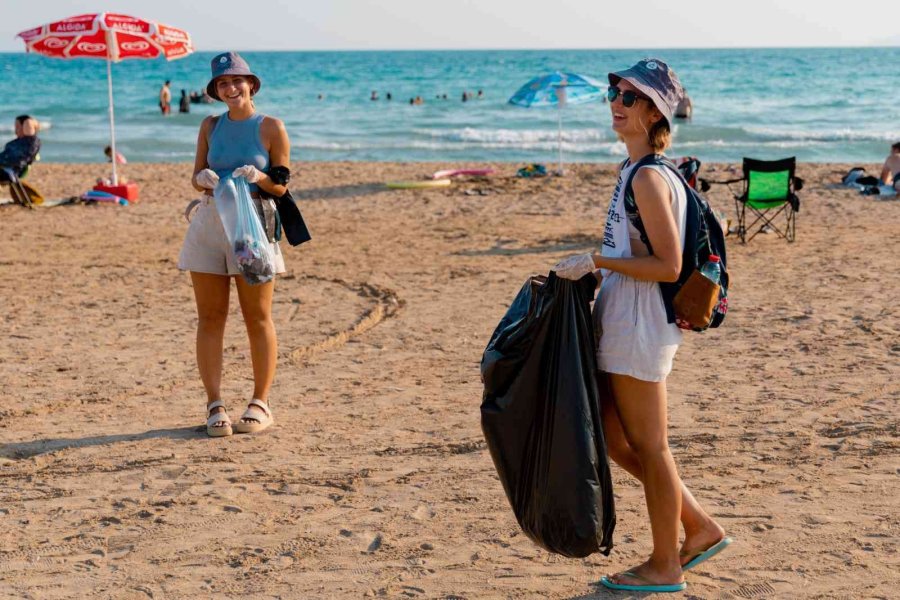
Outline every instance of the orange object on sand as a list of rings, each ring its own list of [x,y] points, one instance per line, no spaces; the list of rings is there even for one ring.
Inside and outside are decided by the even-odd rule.
[[[117,185],[105,185],[101,184],[95,185],[93,189],[96,190],[106,192],[124,198],[130,202],[138,202],[138,187],[136,183],[129,182],[129,183]]]

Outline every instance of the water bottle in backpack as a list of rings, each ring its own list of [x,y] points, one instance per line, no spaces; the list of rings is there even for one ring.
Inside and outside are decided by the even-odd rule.
[[[707,262],[701,267],[700,272],[701,274],[714,283],[718,285],[720,283],[721,275],[720,257],[711,253],[708,258]]]

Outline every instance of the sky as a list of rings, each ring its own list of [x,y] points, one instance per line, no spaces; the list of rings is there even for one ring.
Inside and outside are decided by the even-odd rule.
[[[900,46],[900,8],[889,0],[854,0],[851,4],[834,0],[650,0],[606,2],[602,0],[271,0],[155,0],[151,3],[144,0],[42,0],[25,4],[24,0],[0,0],[4,16],[0,24],[0,52],[22,52],[24,44],[14,36],[20,31],[69,16],[105,10],[163,22],[189,31],[197,51],[245,50],[508,49],[600,48],[605,49],[782,47],[825,46]]]

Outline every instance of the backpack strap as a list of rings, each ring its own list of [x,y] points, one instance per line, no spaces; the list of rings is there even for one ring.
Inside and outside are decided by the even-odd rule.
[[[632,188],[632,181],[638,170],[644,166],[657,165],[665,167],[675,174],[685,190],[686,197],[685,216],[685,237],[682,252],[682,266],[678,279],[674,282],[658,282],[669,323],[675,323],[674,298],[677,292],[691,274],[697,267],[697,248],[696,241],[705,225],[698,205],[693,199],[692,190],[674,163],[662,155],[650,154],[639,160],[624,182],[623,199],[627,216],[640,235],[641,240],[647,247],[652,256],[653,249],[638,211]],[[709,244],[709,235],[704,236]]]
[[[678,171],[676,167],[662,155],[656,154],[649,154],[638,161],[628,175],[624,182],[623,191],[623,200],[626,212],[632,225],[636,228],[640,235],[640,239],[646,246],[651,255],[653,254],[652,244],[651,244],[645,228],[639,214],[632,187],[633,180],[639,170],[645,166],[656,165],[664,165],[668,166],[677,173]],[[621,168],[624,167],[624,162]]]
[[[681,172],[671,160],[660,154],[651,154],[644,157],[637,162],[624,183],[623,196],[626,212],[631,222],[639,232],[641,241],[646,245],[651,255],[653,254],[653,249],[640,216],[634,196],[632,186],[632,182],[639,169],[651,165],[664,166],[675,175],[685,189],[688,204],[686,211],[690,209],[692,193],[692,189]],[[700,219],[701,234],[706,241],[710,254],[712,249],[706,230],[705,220]],[[685,246],[691,241],[690,232],[686,232]]]

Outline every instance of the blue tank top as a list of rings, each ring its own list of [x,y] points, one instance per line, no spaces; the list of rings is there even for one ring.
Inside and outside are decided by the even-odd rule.
[[[218,117],[209,139],[207,161],[210,169],[214,170],[219,176],[230,175],[233,170],[244,165],[252,165],[261,171],[267,171],[269,164],[269,155],[262,142],[260,128],[265,115],[255,113],[247,119],[240,121],[231,120],[227,112]],[[258,192],[258,185],[250,184],[250,192]]]

